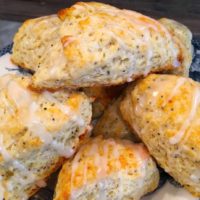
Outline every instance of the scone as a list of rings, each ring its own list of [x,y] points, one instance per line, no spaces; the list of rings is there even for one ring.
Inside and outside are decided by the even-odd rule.
[[[59,30],[61,23],[60,19],[55,15],[48,16],[32,19],[26,20],[20,28],[14,38],[13,53],[11,57],[12,61],[19,66],[25,68],[32,70],[34,72],[45,66],[51,67],[62,67],[64,64],[66,59],[63,53],[63,47],[60,41],[59,34]]]
[[[119,109],[121,101],[122,98],[120,97],[110,105],[108,107],[104,112],[104,113],[97,122],[94,127],[93,132],[92,132],[94,136],[101,135],[105,138],[112,138],[125,139],[129,139],[133,141],[137,141],[138,139],[132,131],[128,124],[124,121],[121,115],[120,109]]]
[[[134,144],[129,141],[123,140],[105,139],[97,138],[93,139],[80,148],[78,152],[72,160],[68,160],[63,166],[59,176],[56,188],[54,200],[114,200],[116,199],[127,200],[131,199],[138,200],[144,195],[154,190],[158,186],[159,178],[159,173],[156,165],[144,146],[141,144]]]
[[[165,170],[167,172],[194,195],[200,197],[200,84],[188,78],[185,78],[173,75],[149,75],[148,77],[140,81],[135,88],[126,99],[122,102],[120,107],[123,117],[131,125],[148,148],[150,153]]]
[[[174,41],[179,47],[181,54],[180,61],[181,59],[181,67],[176,68],[171,72],[174,74],[183,75],[181,76],[189,77],[189,68],[192,62],[193,47],[191,43],[192,38],[192,34],[188,28],[182,24],[176,21],[170,19],[164,18],[162,18],[158,20],[161,23],[168,29],[171,34]]]
[[[75,88],[107,85],[115,85],[131,81],[140,76],[146,75],[151,72],[170,70],[181,66],[184,55],[179,43],[175,40],[171,31],[160,22],[136,12],[127,10],[119,9],[109,5],[93,2],[84,3],[80,2],[69,8],[64,9],[58,12],[59,19],[55,16],[46,17],[30,20],[24,23],[15,36],[14,43],[12,60],[23,67],[31,69],[36,72],[33,77],[33,86],[37,88],[50,88],[71,87]]]
[[[0,78],[0,189],[2,196],[5,200],[26,200],[41,187],[45,186],[45,179],[59,167],[60,167],[65,158],[71,157],[75,152],[77,148],[83,140],[88,135],[87,131],[91,120],[91,107],[89,99],[83,93],[73,92],[62,90],[54,92],[43,91],[39,93],[29,89],[30,77],[26,77],[17,75],[7,75]]]
[[[122,100],[123,101],[128,96],[135,86],[136,82],[132,82],[126,87],[118,98],[112,102],[104,112],[95,125],[93,129],[92,134],[96,136],[99,135],[103,135],[104,138],[129,139],[135,142],[139,142],[141,141],[137,134],[128,123],[124,120],[120,110],[120,105]],[[131,109],[131,108],[132,107],[128,108]]]
[[[112,101],[120,95],[125,87],[126,87],[126,84],[123,84],[123,85],[107,87],[101,87],[103,86],[96,87],[92,87],[82,88],[83,92],[89,97],[92,99],[93,99],[92,108],[92,118],[95,119],[101,116],[103,113],[112,102]]]

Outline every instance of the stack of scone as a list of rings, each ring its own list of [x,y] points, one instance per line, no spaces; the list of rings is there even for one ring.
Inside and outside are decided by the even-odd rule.
[[[116,8],[105,4],[92,2],[88,3],[79,2],[69,8],[64,9],[54,15],[28,20],[23,24],[15,36],[12,57],[12,61],[21,68],[29,69],[32,73],[26,76],[20,75],[7,75],[0,78],[0,200],[26,200],[31,196],[41,187],[45,187],[45,182],[52,173],[62,166],[54,196],[54,200],[127,200],[131,199],[138,200],[143,196],[157,188],[159,180],[159,173],[156,163],[194,195],[200,197],[200,85],[187,77],[192,58],[191,32],[183,25],[175,21],[168,19],[155,20],[136,12]]]

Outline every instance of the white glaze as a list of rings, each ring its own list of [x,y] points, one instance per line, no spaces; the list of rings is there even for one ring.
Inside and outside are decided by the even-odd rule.
[[[12,157],[8,151],[7,151],[5,146],[4,145],[3,139],[4,141],[3,136],[4,135],[0,134],[0,152],[2,156],[5,161],[8,161],[12,159]]]
[[[138,150],[135,150],[135,155],[138,162],[138,166],[140,167],[138,167],[141,180],[143,180],[143,179],[146,175],[146,163],[142,158],[140,154],[140,150],[139,149],[141,147],[136,147],[134,148],[138,148]],[[143,182],[140,184],[143,185]]]
[[[62,143],[56,142],[55,140],[51,142],[52,147],[57,151],[59,155],[67,158],[71,157],[75,152],[75,150],[68,146],[66,146]]]
[[[185,134],[185,132],[190,125],[190,124],[194,118],[197,111],[198,106],[200,101],[200,90],[196,85],[196,89],[194,91],[193,99],[192,101],[191,110],[188,117],[185,121],[180,129],[174,136],[170,138],[169,142],[171,143],[169,144],[174,144],[179,143],[184,136]]]
[[[18,169],[17,170],[21,171],[23,176],[22,176],[19,175],[18,180],[21,184],[25,186],[26,185],[32,183],[34,183],[37,178],[34,174],[27,169],[24,165],[17,160],[13,160],[12,164],[14,168]],[[23,177],[24,176],[25,178],[26,176],[26,181]]]
[[[54,98],[50,92],[46,91],[45,90],[42,94],[43,97],[48,101],[56,104],[56,107],[57,105],[59,109],[63,112],[68,115],[70,114],[70,108],[69,107],[62,104],[55,98]]]
[[[65,113],[66,115],[71,116],[69,117],[79,125],[82,126],[84,126],[84,121],[82,117],[81,119],[81,117],[77,115],[77,113],[72,110],[69,106],[65,105],[64,105],[57,100],[57,99],[53,97],[51,93],[47,91],[43,92],[42,94],[48,101],[56,104],[60,110],[61,111]]]
[[[95,155],[94,159],[94,163],[97,168],[97,172],[96,177],[97,180],[102,179],[107,176],[108,152],[109,144],[103,144],[103,146],[101,146],[103,149],[103,155],[100,155],[98,144],[99,139],[98,138],[91,144],[90,151],[84,151],[84,147],[85,145],[81,147],[81,148],[74,158],[72,162],[71,169],[72,170],[71,173],[71,195],[70,199],[72,200],[78,195],[74,194],[76,193],[76,190],[73,191],[73,183],[75,175],[75,173],[79,164],[79,160],[82,156],[83,151],[84,153],[85,158],[84,163],[83,182],[83,185],[87,183],[87,158]],[[105,188],[103,188],[100,186],[99,200],[103,195],[105,198]]]
[[[7,87],[8,95],[11,99],[12,99],[19,110],[23,108],[22,107],[26,108],[31,102],[32,104],[32,99],[31,92],[24,88],[15,81],[10,81]]]
[[[50,132],[48,132],[45,126],[41,120],[39,115],[37,113],[39,106],[36,102],[37,95],[36,95],[18,83],[13,76],[9,75],[1,78],[0,81],[1,87],[0,89],[2,100],[9,109],[10,105],[4,94],[7,92],[7,98],[13,102],[16,108],[16,110],[20,111],[18,115],[19,119],[19,123],[21,123],[29,129],[33,135],[39,137],[42,142],[46,145],[50,145],[57,151],[60,156],[70,157],[74,152],[73,148],[66,147],[61,143],[54,141],[52,136]],[[13,178],[17,179],[20,184],[25,185],[30,183],[34,183],[38,178],[33,174],[18,160],[12,157],[4,144],[3,135],[0,134],[0,152],[4,159],[10,163],[10,167],[15,169],[19,171],[19,173],[15,173],[15,175]],[[46,98],[48,95],[47,102],[50,99],[50,102],[54,101],[60,110],[67,115],[72,115],[74,121],[78,121],[77,123],[83,126],[84,122],[82,118],[80,119],[75,112],[71,111],[69,107],[63,105],[57,101],[53,98],[49,98],[51,94],[46,92],[43,97]],[[6,188],[10,192],[13,188],[12,181],[7,181]],[[44,182],[40,181],[35,183],[40,187],[45,186]],[[3,192],[1,185],[0,186],[0,192]],[[4,126],[6,121],[2,121]]]
[[[160,34],[160,30],[159,32],[158,28],[165,34],[166,38],[166,40],[163,39],[163,37],[161,38],[163,42],[167,44],[166,42],[168,41],[170,42],[170,47],[172,54],[173,52],[172,56],[177,60],[177,51],[175,50],[175,46],[170,41],[172,41],[172,37],[168,30],[160,23],[157,21],[149,17],[143,15],[137,12],[133,11],[126,10],[122,10],[120,13],[126,17],[126,19],[127,19],[131,20],[134,25],[135,26],[136,26],[138,30],[144,30],[145,32],[149,31],[150,28],[155,29],[153,30]],[[149,21],[147,22],[143,21],[140,17],[143,17]]]
[[[141,31],[139,32],[144,35],[144,39],[139,41],[138,39],[137,41],[138,45],[146,45],[146,66],[144,71],[144,75],[147,75],[151,69],[152,66],[151,59],[153,55],[153,51],[150,38],[150,31],[149,29],[150,27],[154,29],[155,30],[157,30],[157,28],[155,25],[151,24],[145,23],[141,20],[137,18],[135,18],[135,16],[138,16],[138,13],[133,14],[132,12],[125,10],[124,10],[119,13],[119,14],[123,15],[123,17],[134,25],[134,27],[137,27],[137,31]],[[115,25],[115,23],[111,24],[116,28],[116,27],[119,28],[119,26]],[[124,43],[121,39],[120,43],[123,47],[124,46],[123,43]],[[131,58],[132,57],[134,59],[132,54]],[[134,16],[134,18],[130,16]],[[131,32],[130,34],[132,35]]]
[[[192,173],[190,177],[192,181],[196,183],[200,183],[200,169],[198,169]]]
[[[118,180],[118,192],[117,199],[119,200],[123,198],[123,194],[122,181],[123,181],[121,171],[120,155],[121,155],[120,149],[122,148],[121,145],[116,142],[112,139],[106,140],[107,141],[102,141],[98,138],[96,138],[91,144],[87,144],[91,146],[85,152],[85,145],[81,147],[79,151],[75,156],[71,164],[71,188],[70,186],[71,194],[70,199],[75,200],[76,198],[80,193],[80,189],[77,190],[77,189],[73,187],[73,184],[75,176],[76,171],[79,165],[79,161],[83,156],[84,155],[84,160],[82,160],[84,166],[83,173],[83,187],[85,184],[89,184],[87,181],[87,171],[88,159],[90,156],[94,157],[94,164],[98,169],[96,174],[96,178],[94,183],[98,185],[99,188],[98,193],[96,198],[99,200],[103,200],[101,199],[107,200],[107,190],[105,186],[101,184],[103,184],[109,174],[108,170],[107,169],[109,156],[108,158],[109,149],[112,148],[112,158],[115,162],[116,170],[114,173]],[[134,148],[134,153],[138,162],[138,164],[137,168],[139,171],[139,175],[138,180],[141,180],[139,184],[144,184],[143,179],[146,174],[146,168],[145,170],[146,164],[146,159],[143,160],[141,153],[142,154],[140,147],[141,149],[142,147],[140,146],[131,144],[129,141],[124,141],[124,145],[129,146],[131,147],[129,148]],[[100,147],[102,150],[102,155],[100,155],[100,150],[99,152]]]
[[[35,136],[39,137],[42,142],[46,145],[49,145],[53,147],[57,152],[60,156],[63,156],[67,158],[74,154],[74,150],[70,147],[68,147],[63,144],[64,143],[59,143],[55,140],[53,138],[51,133],[47,131],[46,127],[44,125],[39,117],[40,116],[37,116],[36,112],[39,107],[35,102],[33,102],[30,107],[30,114],[27,122],[26,123],[29,129]]]
[[[144,70],[144,75],[146,76],[150,71],[152,67],[152,63],[151,61],[153,54],[153,50],[150,37],[150,32],[148,28],[149,27],[144,27],[143,31],[144,39],[144,43],[145,43],[147,47],[146,54],[146,66]]]
[[[150,36],[150,31],[155,31],[159,34],[162,45],[163,43],[163,48],[160,49],[162,50],[163,49],[163,56],[166,52],[164,50],[167,45],[171,50],[167,56],[175,60],[177,60],[177,55],[178,53],[176,48],[172,41],[172,37],[171,35],[164,25],[153,19],[136,12],[127,10],[122,10],[113,8],[111,9],[103,6],[98,8],[92,8],[92,6],[85,4],[81,4],[83,5],[76,5],[74,6],[81,10],[87,8],[88,8],[94,12],[88,13],[84,13],[82,18],[79,20],[85,20],[92,15],[92,18],[89,20],[93,20],[94,22],[99,20],[99,19],[98,15],[95,15],[95,11],[97,13],[105,12],[114,17],[117,16],[124,19],[130,23],[131,29],[135,29],[135,31],[135,32],[143,34],[144,32],[144,42],[142,38],[136,41],[135,43],[139,45],[145,45],[147,50],[146,49],[147,61],[147,65],[145,68],[145,75],[148,74],[152,66],[152,63],[151,58],[152,58],[154,54],[152,45],[150,43],[150,39],[149,41],[148,36]],[[129,30],[124,31],[125,29],[117,24],[111,19],[108,18],[105,24],[105,28],[104,26],[101,31],[111,35],[111,37],[115,38],[121,46],[122,46],[126,49],[130,49],[130,48],[126,43],[125,41],[122,41],[120,35],[116,33],[116,29],[120,29],[126,33],[126,34],[133,35],[134,31],[130,32],[129,31]],[[131,66],[135,66],[134,61],[135,60],[133,54],[129,57],[128,55]],[[63,31],[61,35],[65,35],[70,33],[71,35],[71,32],[67,32]],[[82,46],[82,47],[86,49],[84,50],[87,51],[86,47]],[[78,33],[75,37],[79,37]],[[133,71],[132,69],[132,73],[133,75]],[[131,76],[127,76],[127,78],[129,77]],[[83,37],[83,35],[80,36]],[[122,26],[124,25],[123,23]],[[73,31],[72,34],[73,36]]]
[[[58,41],[54,43],[53,50],[51,49],[53,48],[49,48],[49,51],[47,56],[46,57],[52,58],[46,63],[44,63],[44,65],[48,65],[49,67],[48,71],[49,75],[50,75],[55,78],[55,77],[60,76],[58,67],[56,66],[59,66],[61,68],[65,67],[66,62],[66,58],[63,51],[63,47],[61,43],[59,42],[61,41]],[[56,54],[54,52],[60,52]]]
[[[173,89],[170,95],[167,99],[168,100],[164,101],[163,106],[165,106],[177,93],[180,88],[186,81],[186,79],[182,77],[180,77],[179,79],[178,77],[176,84]]]
[[[13,81],[9,83],[8,88],[8,94],[10,98],[12,98],[15,103],[20,111],[21,111],[19,115],[20,119],[23,123],[23,124],[27,126],[31,133],[40,138],[43,143],[47,145],[52,145],[62,157],[64,154],[65,156],[69,155],[70,156],[74,153],[73,149],[70,149],[64,146],[63,144],[55,142],[52,137],[52,133],[48,132],[46,128],[42,122],[40,118],[36,113],[39,108],[39,106],[35,101],[30,91],[26,89],[19,85],[16,81]],[[60,102],[53,97],[51,93],[47,92],[43,92],[42,94],[46,100],[55,103],[61,111],[68,115],[72,117],[72,119],[80,125],[83,126],[84,122],[82,118],[76,115],[76,113],[71,110],[69,106],[61,104]]]

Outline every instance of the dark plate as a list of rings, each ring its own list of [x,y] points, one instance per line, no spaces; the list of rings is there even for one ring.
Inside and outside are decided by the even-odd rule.
[[[195,80],[200,82],[200,38],[194,38],[192,42],[194,47],[194,55],[192,63],[190,70],[190,77]],[[31,200],[52,200],[53,196],[53,190],[56,180],[57,175],[56,174],[53,174],[49,180],[46,188],[42,188],[35,196],[29,199]],[[161,188],[167,180],[176,187],[178,188],[182,187],[161,169],[160,171],[161,176],[159,189],[160,188]],[[7,53],[11,53],[12,51],[12,43],[1,50],[0,51],[0,56],[2,56]],[[23,72],[27,73],[28,72],[20,69],[20,72],[25,73]]]

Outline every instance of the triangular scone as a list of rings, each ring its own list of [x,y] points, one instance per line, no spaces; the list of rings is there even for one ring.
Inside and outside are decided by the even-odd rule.
[[[144,76],[151,72],[159,72],[165,70],[170,70],[181,65],[183,55],[180,45],[175,41],[172,33],[160,22],[136,12],[127,10],[119,9],[112,6],[100,3],[90,2],[86,3],[80,2],[71,7],[58,12],[58,17],[54,16],[45,17],[34,19],[24,23],[15,36],[14,43],[12,60],[23,67],[32,69],[35,73],[33,77],[33,86],[37,88],[83,87],[105,85],[116,85],[122,83],[131,81],[140,76]]]
[[[81,200],[86,199],[91,200],[98,200],[131,199],[138,200],[146,194],[153,191],[158,186],[159,178],[159,173],[155,163],[144,146],[143,144],[134,144],[129,141],[124,140],[104,139],[99,137],[91,140],[80,148],[78,152],[73,159],[66,162],[63,166],[59,176],[56,188],[54,200]]]
[[[151,155],[155,158],[159,165],[177,181],[197,197],[200,197],[200,84],[191,79],[172,75],[158,75],[152,74],[141,80],[139,82],[126,98],[121,103],[120,109],[123,117],[136,132],[137,134],[148,148]]]
[[[73,92],[62,90],[55,92],[44,91],[39,93],[35,91],[31,91],[28,87],[30,83],[30,78],[28,77],[13,75],[7,75],[0,78],[0,171],[1,185],[0,189],[2,192],[5,200],[18,200],[27,199],[37,190],[44,185],[44,180],[62,164],[64,157],[68,158],[72,156],[83,139],[88,135],[87,131],[91,120],[91,107],[89,99],[83,93]]]

